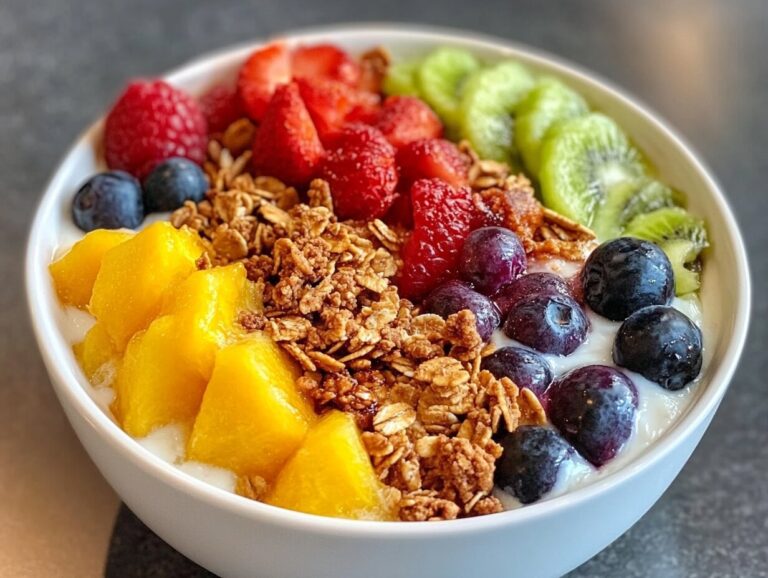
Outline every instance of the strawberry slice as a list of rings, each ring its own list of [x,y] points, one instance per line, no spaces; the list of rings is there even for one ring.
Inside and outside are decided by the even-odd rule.
[[[375,125],[396,148],[400,148],[414,141],[427,138],[438,138],[442,136],[443,128],[438,117],[427,104],[418,98],[410,96],[390,96],[385,101],[380,115]]]
[[[256,50],[247,60],[241,68],[238,75],[237,90],[246,113],[254,120],[260,121],[263,117],[269,102],[278,85],[287,83],[292,79],[290,51],[281,43],[273,43]]]
[[[357,86],[360,76],[360,66],[351,56],[336,46],[329,44],[319,44],[307,46],[300,46],[295,49],[292,55],[292,67],[294,77],[311,79],[324,78],[345,83],[351,87]]]
[[[318,79],[310,80],[300,77],[296,82],[308,111],[311,116],[322,142],[327,145],[330,137],[341,129],[357,105],[358,95],[347,85],[337,81],[326,79]]]
[[[316,173],[324,157],[324,150],[310,115],[301,98],[298,86],[294,82],[278,87],[268,105],[254,140],[252,163],[255,169],[262,174],[273,176],[289,184],[300,185],[307,183]]]
[[[463,186],[467,184],[470,161],[469,157],[461,152],[456,145],[449,141],[441,139],[422,139],[411,143],[398,150],[397,161],[400,173],[400,185],[401,190],[407,190],[415,180],[425,178],[440,178],[455,187]]]

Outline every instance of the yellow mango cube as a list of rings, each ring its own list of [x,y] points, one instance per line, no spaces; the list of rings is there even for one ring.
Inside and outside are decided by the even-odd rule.
[[[128,240],[106,252],[94,284],[89,309],[110,336],[119,352],[124,350],[131,337],[137,332],[148,327],[151,322],[159,313],[168,292],[196,270],[196,261],[204,250],[198,235],[187,229],[176,229],[168,222],[158,222],[151,225]]]
[[[89,233],[82,239],[74,244],[68,252],[49,266],[50,271],[58,297],[62,304],[85,308],[89,303],[94,283],[105,253],[133,236],[131,232],[116,230],[98,229]]]
[[[270,504],[289,509],[317,515],[354,519],[385,520],[392,519],[392,514],[383,497],[382,486],[374,471],[353,417],[334,409],[321,418],[309,431],[300,447],[278,474],[273,486],[265,501]]]
[[[163,316],[156,319],[147,329],[135,334],[127,346],[115,383],[116,398],[112,408],[117,419],[127,433],[135,437],[147,436],[153,429],[166,424],[193,420],[198,410],[207,382],[180,354],[175,344],[177,334],[174,316]]]
[[[95,323],[87,333],[83,341],[73,346],[73,351],[80,367],[90,382],[96,386],[108,385],[119,360],[119,356],[109,336],[100,323]],[[108,371],[103,371],[109,363],[113,364]]]
[[[217,355],[212,375],[205,392],[200,410],[193,427],[187,450],[187,458],[223,467],[241,475],[258,475],[268,480],[273,478],[283,464],[301,443],[314,417],[313,410],[294,385],[299,372],[295,364],[270,337],[256,332],[243,341],[220,350]]]

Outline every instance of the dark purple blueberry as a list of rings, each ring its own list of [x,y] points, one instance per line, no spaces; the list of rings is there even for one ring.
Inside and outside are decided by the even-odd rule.
[[[699,328],[683,313],[671,307],[665,306],[650,306],[642,309],[634,313],[625,320],[619,329],[614,345],[613,358],[616,364],[636,372],[670,390],[679,390],[697,377],[702,367],[702,334]]]
[[[589,322],[581,306],[570,296],[561,294],[547,293],[529,295],[518,300],[508,313],[504,325],[504,333],[509,337],[540,352],[562,355],[569,355],[582,344],[586,337],[589,327]]]
[[[615,321],[622,321],[637,310],[647,306],[668,304],[674,295],[674,276],[672,266],[664,251],[653,242],[627,237],[612,240],[604,243],[594,250],[587,260],[582,275],[582,280],[584,300],[596,313]]]
[[[556,380],[547,390],[544,401],[548,417],[566,439],[589,461],[596,466],[601,466],[613,458],[631,435],[638,403],[637,391],[631,380],[618,370],[607,366],[591,365],[573,370]]]
[[[202,200],[208,188],[208,183],[202,170],[196,163],[185,158],[174,157],[166,160],[156,166],[144,181],[144,201],[147,212],[171,211],[181,207],[187,200],[198,202]]]
[[[109,229],[128,228],[137,228],[143,220],[145,215],[140,184],[132,175],[122,171],[110,171],[97,174],[84,183],[75,195],[72,207],[73,220],[80,229],[86,232],[101,228]]]
[[[550,365],[543,356],[533,351],[519,347],[507,346],[499,349],[482,360],[481,369],[490,371],[496,378],[509,377],[519,388],[527,388],[534,392],[537,396],[541,396],[554,379]]]
[[[475,291],[465,283],[455,280],[450,280],[437,287],[427,297],[424,302],[425,310],[445,318],[464,309],[468,309],[474,313],[476,320],[478,333],[484,341],[488,341],[494,330],[500,323],[500,317],[498,311],[492,301],[487,297]]]
[[[508,229],[500,227],[483,227],[472,232],[465,241],[460,254],[459,269],[462,278],[469,283],[478,291],[486,295],[491,295],[524,273],[527,263],[525,251],[516,234]]]
[[[513,305],[521,298],[533,294],[540,294],[557,293],[565,295],[572,296],[570,289],[565,280],[555,274],[544,272],[537,272],[521,276],[502,289],[494,296],[494,300],[503,318],[505,317]]]
[[[574,455],[574,448],[554,430],[540,426],[521,426],[500,440],[504,452],[497,462],[494,478],[495,484],[506,492],[513,495],[524,504],[535,502],[549,492],[555,486],[562,466]]]

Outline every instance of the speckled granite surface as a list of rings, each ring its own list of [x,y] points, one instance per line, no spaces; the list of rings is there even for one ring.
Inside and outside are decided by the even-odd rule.
[[[45,181],[70,142],[90,120],[99,115],[129,76],[156,74],[204,52],[289,28],[344,21],[378,20],[422,22],[477,30],[527,43],[567,57],[626,87],[671,121],[698,148],[719,177],[743,227],[750,252],[756,296],[753,326],[744,359],[721,409],[693,458],[660,502],[626,535],[571,575],[582,577],[768,577],[768,393],[765,376],[768,371],[768,306],[762,289],[768,280],[768,113],[768,34],[768,5],[763,0],[618,2],[609,0],[554,2],[391,0],[373,5],[353,0],[208,1],[42,0],[3,0],[0,4],[0,170],[2,181],[0,220],[0,263],[6,279],[0,286],[0,365],[5,371],[0,393],[0,576],[97,576],[122,577],[208,576],[152,535],[124,508],[117,517],[117,501],[78,446],[52,394],[29,329],[23,299],[21,256],[30,216]],[[117,518],[110,546],[110,529]]]

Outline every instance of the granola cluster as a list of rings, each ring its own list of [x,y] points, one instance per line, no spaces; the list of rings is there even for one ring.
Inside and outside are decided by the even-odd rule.
[[[249,151],[234,156],[223,143],[240,150],[238,136],[247,133],[247,121],[239,121],[211,142],[206,170],[212,186],[205,200],[197,204],[188,202],[170,217],[176,227],[186,226],[198,231],[208,251],[198,264],[202,268],[242,261],[250,279],[263,285],[263,310],[245,312],[239,321],[247,331],[267,331],[304,369],[298,385],[320,413],[333,407],[355,416],[376,473],[386,486],[401,520],[439,520],[501,512],[502,505],[492,492],[495,462],[502,450],[492,437],[499,431],[512,431],[522,424],[544,424],[547,418],[534,393],[480,369],[482,358],[494,350],[478,336],[473,313],[466,309],[445,319],[419,310],[412,302],[400,298],[393,280],[400,264],[398,253],[407,233],[377,220],[369,222],[340,221],[335,217],[328,183],[315,179],[306,191],[298,191],[272,178],[248,173]],[[525,177],[511,175],[505,165],[473,158],[471,181],[482,201],[519,235],[530,253],[568,256],[584,250],[588,232],[556,221],[533,197],[533,190]],[[240,480],[237,491],[256,500],[264,494],[264,480]]]

